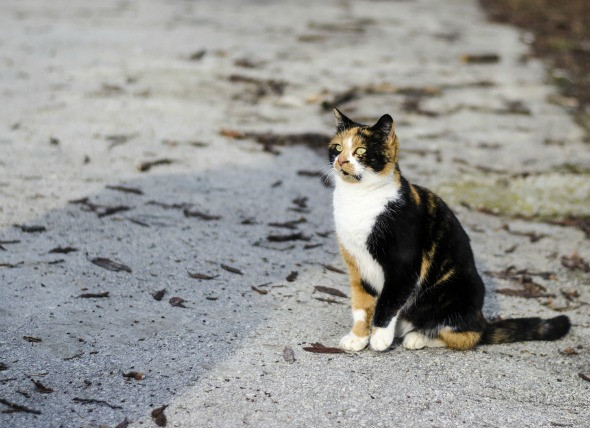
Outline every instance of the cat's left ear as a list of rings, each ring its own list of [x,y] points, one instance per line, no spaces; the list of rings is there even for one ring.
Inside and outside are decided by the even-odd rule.
[[[390,135],[394,127],[393,118],[388,114],[384,114],[378,121],[375,125],[373,125],[371,129],[376,132],[377,132],[386,137]]]

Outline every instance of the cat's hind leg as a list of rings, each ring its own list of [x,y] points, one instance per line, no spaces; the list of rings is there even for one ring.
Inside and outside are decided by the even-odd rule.
[[[359,351],[365,348],[369,342],[370,328],[375,306],[375,297],[368,293],[363,285],[357,262],[345,248],[341,245],[340,249],[343,257],[348,267],[350,280],[351,292],[351,301],[353,320],[353,326],[351,331],[341,339],[340,344],[341,348],[348,351]]]

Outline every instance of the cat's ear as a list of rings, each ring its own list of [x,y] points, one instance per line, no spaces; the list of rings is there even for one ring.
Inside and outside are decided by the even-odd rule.
[[[351,128],[355,126],[355,123],[347,117],[341,112],[336,108],[334,108],[334,115],[336,119],[337,123],[337,132],[340,132]]]
[[[384,136],[387,137],[390,135],[394,127],[393,120],[389,114],[385,114],[380,118],[376,124],[372,126],[372,130],[379,133]]]

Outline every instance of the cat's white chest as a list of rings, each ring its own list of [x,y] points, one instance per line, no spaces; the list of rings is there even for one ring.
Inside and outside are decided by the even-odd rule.
[[[382,268],[369,252],[367,248],[367,241],[375,226],[376,219],[385,209],[388,203],[398,197],[397,189],[393,186],[384,186],[376,188],[369,188],[359,183],[352,184],[344,183],[337,183],[334,193],[334,214],[336,231],[339,241],[355,259],[358,265],[362,279],[370,284],[379,294],[382,289],[384,282],[384,273]]]

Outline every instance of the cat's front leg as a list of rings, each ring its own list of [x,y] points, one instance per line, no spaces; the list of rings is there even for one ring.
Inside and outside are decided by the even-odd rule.
[[[407,295],[406,287],[400,286],[404,283],[400,281],[395,282],[398,286],[394,287],[391,281],[386,281],[383,289],[376,303],[373,321],[373,332],[370,338],[370,345],[373,350],[380,351],[385,351],[390,347],[394,340],[397,321],[398,312],[405,300],[404,296]]]
[[[373,350],[380,351],[384,351],[390,347],[393,342],[395,336],[395,332],[397,317],[394,316],[388,324],[384,327],[374,327],[373,332],[370,338],[370,345]]]
[[[347,250],[341,245],[341,252],[349,270],[351,293],[351,303],[353,319],[353,326],[351,331],[340,340],[340,347],[348,351],[356,352],[362,350],[368,345],[370,332],[371,321],[373,316],[375,304],[375,298],[368,293],[363,285],[357,263]]]

